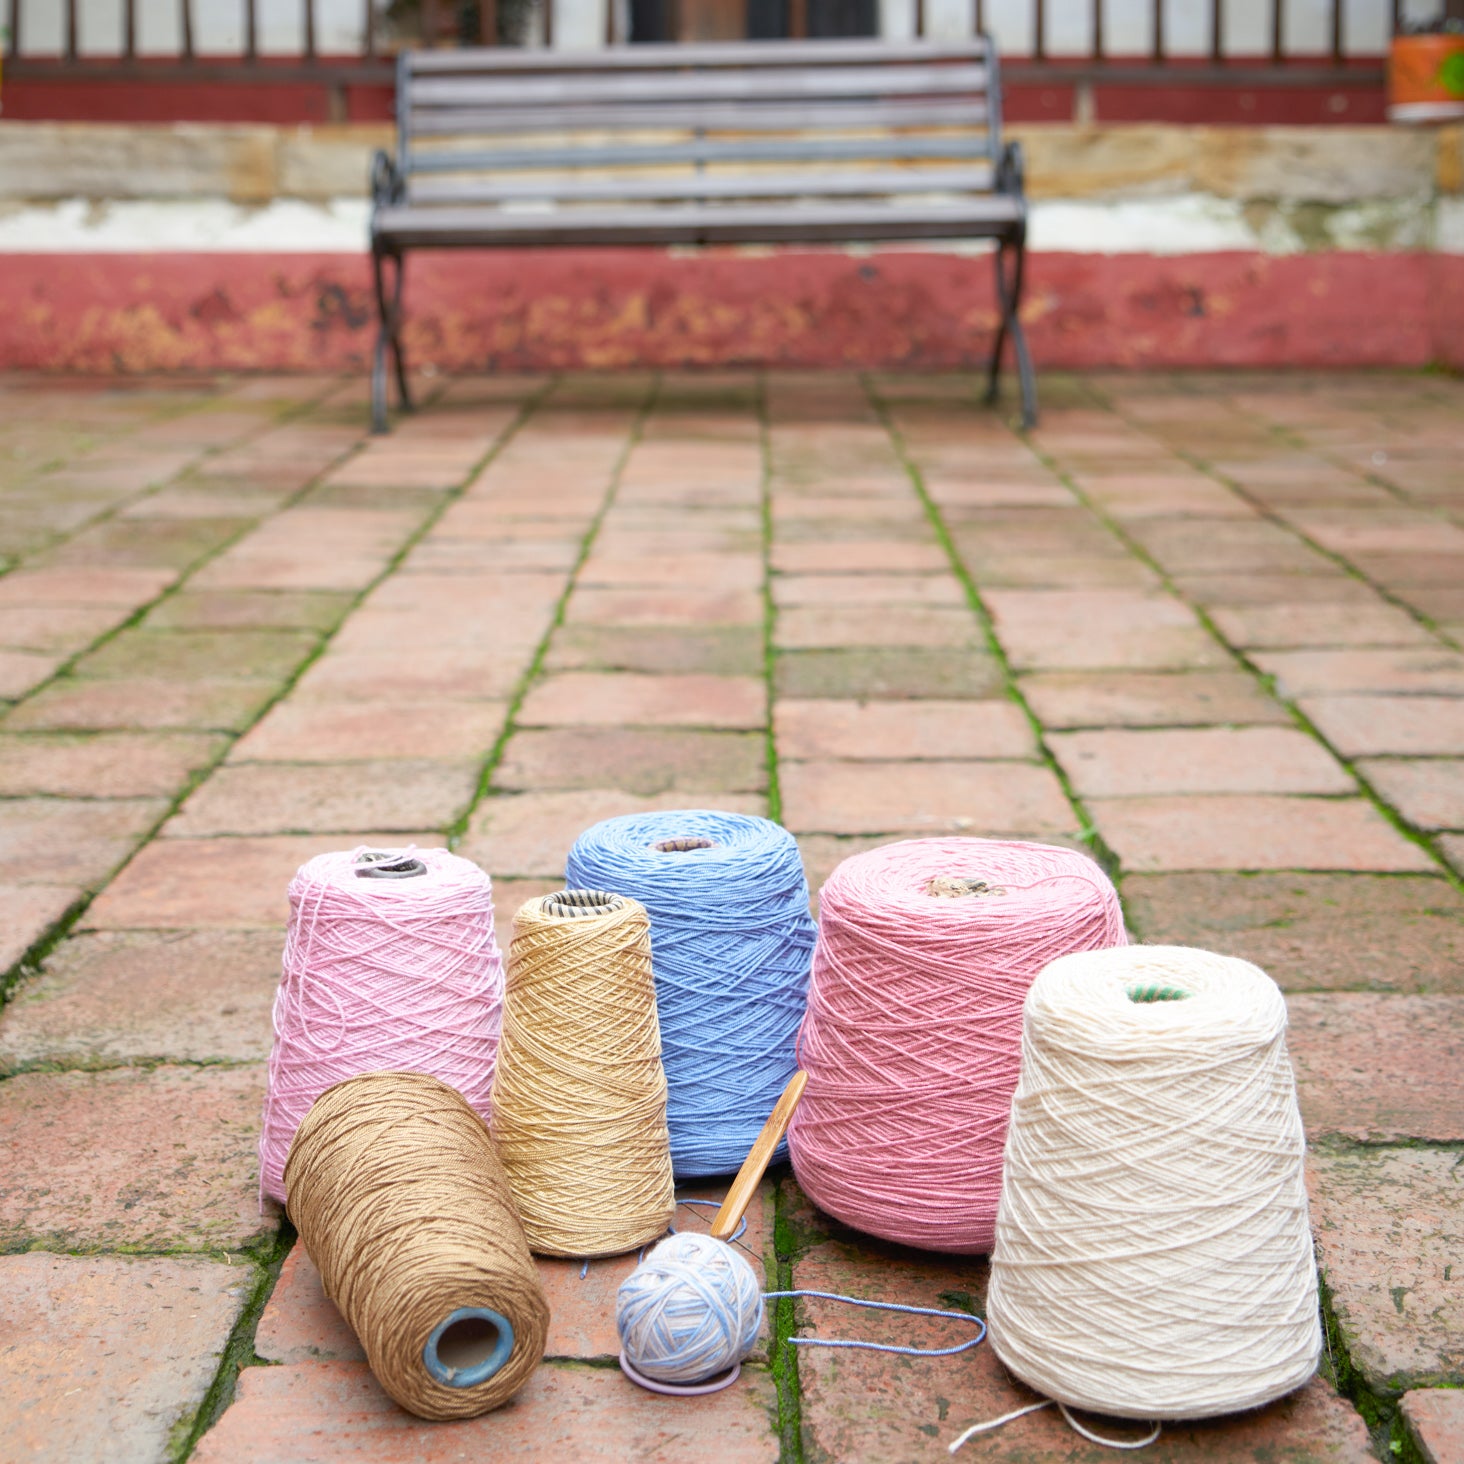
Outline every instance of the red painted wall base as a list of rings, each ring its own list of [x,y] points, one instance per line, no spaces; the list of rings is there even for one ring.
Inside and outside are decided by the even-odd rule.
[[[981,362],[996,321],[989,259],[911,250],[861,257],[838,251],[674,256],[651,250],[414,254],[406,281],[408,357],[447,370],[756,365],[957,368]],[[1464,366],[1464,256],[1338,253],[1278,257],[1243,253],[1156,256],[1053,253],[1032,256],[1025,316],[1038,367]],[[375,329],[367,259],[355,255],[11,255],[0,269],[0,368],[89,372],[363,369]]]

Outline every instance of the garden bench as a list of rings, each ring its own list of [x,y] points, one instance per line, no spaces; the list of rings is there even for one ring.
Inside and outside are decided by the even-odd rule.
[[[1035,380],[1019,317],[1027,220],[1020,148],[1002,138],[998,57],[989,39],[955,43],[869,40],[625,45],[594,53],[510,48],[404,51],[398,59],[396,156],[378,153],[373,164],[371,242],[380,325],[371,376],[373,427],[386,430],[389,354],[403,405],[410,406],[401,337],[404,260],[410,249],[613,245],[814,244],[973,239],[993,241],[998,325],[989,367],[989,397],[995,398],[1005,340],[1014,344],[1025,424],[1036,421]]]

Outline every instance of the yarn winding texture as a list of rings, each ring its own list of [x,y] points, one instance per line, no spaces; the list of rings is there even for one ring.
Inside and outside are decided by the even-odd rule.
[[[741,1164],[795,1069],[794,1041],[804,1010],[814,930],[801,858],[792,834],[764,818],[706,810],[627,815],[603,821],[580,835],[567,858],[567,884],[622,893],[640,902],[650,914],[652,958],[666,1078],[672,1161],[677,1179],[730,1173]],[[782,1143],[774,1158],[787,1155]]]
[[[985,1253],[993,1241],[1010,1100],[1019,1078],[1022,1002],[1041,967],[1060,955],[1127,942],[1113,885],[1090,858],[1069,849],[1019,842],[950,838],[901,841],[844,860],[823,886],[807,1013],[798,1040],[799,1063],[810,1076],[789,1131],[790,1150],[799,1185],[820,1208],[855,1228],[895,1242],[953,1253]]]
[[[620,1286],[617,1293],[617,1326],[625,1355],[637,1371],[662,1383],[691,1384],[703,1382],[744,1359],[756,1343],[764,1313],[761,1285],[749,1262],[724,1242],[702,1233],[686,1232],[662,1240]]]
[[[1067,1405],[1120,1416],[1159,1420],[1196,1418],[1259,1406],[1300,1387],[1316,1370],[1321,1346],[1316,1275],[1304,1182],[1304,1137],[1285,1040],[1286,1004],[1274,981],[1248,962],[1183,947],[1138,947],[1068,956],[1043,970],[1027,997],[1020,1087],[1015,1096],[988,1301],[991,1340],[1005,1366],[1030,1386]]]
[[[314,1101],[331,1086],[358,1073],[391,1069],[427,1072],[457,1089],[486,1121],[501,1024],[504,975],[494,929],[491,882],[474,863],[439,848],[409,851],[426,871],[412,878],[365,878],[358,873],[370,851],[359,849],[318,855],[300,868],[289,886],[290,916],[273,1016],[274,1033],[260,1143],[261,1193],[284,1200],[283,1172],[291,1140]]]
[[[387,1393],[404,1408],[426,1419],[442,1420],[474,1417],[502,1404],[527,1381],[545,1352],[549,1308],[487,1128],[458,1093],[430,1076],[404,1072],[382,1072],[355,1077],[326,1091],[299,1128],[285,1173],[288,1211],[326,1289],[363,1345],[371,1369]],[[462,1308],[487,1308],[512,1325],[512,1349],[492,1376],[471,1386],[454,1386],[431,1377],[423,1357],[430,1338]]]
[[[634,1249],[665,1233],[675,1206],[648,919],[640,903],[620,895],[571,890],[526,902],[515,915],[509,953],[503,1031],[492,1095],[494,1136],[532,1251],[559,1256],[609,1255]]]

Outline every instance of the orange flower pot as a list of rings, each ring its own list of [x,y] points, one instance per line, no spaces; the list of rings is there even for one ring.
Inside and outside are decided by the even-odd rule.
[[[1389,69],[1389,118],[1402,122],[1425,122],[1464,119],[1464,34],[1446,34],[1399,35],[1392,40]]]

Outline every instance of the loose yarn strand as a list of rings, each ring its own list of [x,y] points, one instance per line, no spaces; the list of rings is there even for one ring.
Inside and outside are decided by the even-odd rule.
[[[787,1339],[792,1345],[865,1350],[914,1357],[939,1357],[955,1355],[976,1347],[985,1339],[987,1331],[985,1321],[968,1313],[875,1301],[811,1289],[763,1292],[764,1300],[787,1298],[812,1298],[832,1301],[868,1309],[976,1323],[979,1329],[978,1335],[962,1343],[944,1348],[922,1348],[849,1339],[826,1339],[794,1336]]]
[[[1109,1449],[1131,1451],[1145,1448],[1157,1441],[1162,1431],[1162,1423],[1154,1423],[1150,1433],[1140,1440],[1115,1440],[1101,1436],[1089,1430],[1075,1419],[1067,1406],[1052,1399],[1045,1400],[1014,1410],[995,1419],[971,1426],[948,1445],[948,1452],[954,1454],[972,1437],[995,1430],[1016,1419],[1052,1406],[1057,1406],[1069,1427],[1086,1440]]]

